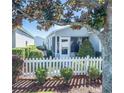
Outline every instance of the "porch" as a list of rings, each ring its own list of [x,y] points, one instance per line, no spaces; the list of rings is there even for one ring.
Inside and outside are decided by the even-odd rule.
[[[93,48],[95,53],[99,53],[97,52],[101,53],[101,43],[99,39],[98,40],[97,36],[91,35],[92,36],[87,37],[89,36],[80,37],[70,36],[55,36],[49,37],[47,45],[48,50],[51,50],[53,55],[53,57],[59,58],[66,57],[76,57],[76,56],[78,52],[80,47],[85,39],[88,39],[92,45]]]
[[[76,53],[78,52],[80,46],[86,38],[89,39],[89,40],[93,47],[95,52],[101,52],[102,45],[101,44],[100,40],[97,35],[88,31],[85,27],[79,30],[74,30],[69,27],[64,28],[59,30],[54,31],[48,35],[46,39],[46,43],[47,49],[52,51],[53,57],[58,57],[56,58],[65,57],[76,57]]]
[[[48,49],[51,50],[52,50],[53,56],[54,57],[60,58],[65,57],[75,57],[78,51],[80,46],[85,39],[89,37],[71,37],[67,36],[69,37],[65,36],[67,37],[63,36],[54,36],[50,38],[48,45],[49,46]],[[53,42],[50,42],[51,41]]]

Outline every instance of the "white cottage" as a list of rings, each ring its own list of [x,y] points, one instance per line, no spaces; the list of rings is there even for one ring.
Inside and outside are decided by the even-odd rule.
[[[98,36],[88,31],[87,28],[83,27],[82,29],[78,30],[74,30],[71,28],[69,27],[71,26],[67,26],[67,27],[54,31],[47,36],[46,43],[48,49],[52,51],[52,52],[55,57],[74,57],[77,52],[79,52],[76,50],[79,50],[79,46],[80,46],[84,39],[88,38],[92,44],[93,47],[95,51],[97,51],[101,52],[101,44],[99,38],[97,37]]]
[[[12,48],[22,47],[26,47],[28,45],[34,45],[34,37],[28,32],[23,28],[21,27],[17,27],[19,28],[15,28],[12,32]]]

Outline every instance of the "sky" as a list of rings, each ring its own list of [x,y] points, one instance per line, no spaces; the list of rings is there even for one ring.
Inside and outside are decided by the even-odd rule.
[[[39,30],[35,27],[37,27],[37,25],[36,21],[30,23],[28,20],[23,20],[23,28],[34,36],[34,37],[37,36],[44,38],[50,33],[55,30],[60,29],[66,26],[60,26],[56,25],[52,27],[47,31],[43,30]]]

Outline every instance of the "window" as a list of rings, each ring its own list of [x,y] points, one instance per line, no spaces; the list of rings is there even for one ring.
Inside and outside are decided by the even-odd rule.
[[[67,42],[68,40],[67,39],[63,39],[62,42]]]
[[[62,54],[68,54],[68,48],[66,47],[62,47]]]

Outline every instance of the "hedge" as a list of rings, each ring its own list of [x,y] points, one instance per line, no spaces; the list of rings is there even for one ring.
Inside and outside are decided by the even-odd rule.
[[[52,57],[53,55],[51,50],[47,50],[46,53],[47,53],[47,57],[51,57],[50,56]]]
[[[21,48],[13,48],[12,50],[12,54],[15,55],[17,55],[23,58],[25,58],[25,49]]]
[[[29,58],[43,58],[43,53],[39,50],[31,50],[29,56]]]
[[[23,48],[14,48],[12,49],[12,53],[13,55],[17,55],[23,58],[43,58],[43,54],[42,51],[38,50],[35,45],[31,45]]]
[[[28,58],[30,53],[30,50],[32,50],[28,47],[22,49],[26,50],[25,51],[25,58]]]
[[[28,45],[30,46],[26,46],[31,49],[33,49],[31,50],[37,49],[35,45]]]

